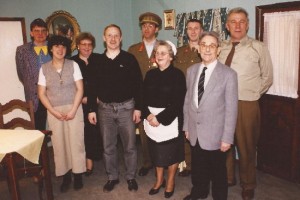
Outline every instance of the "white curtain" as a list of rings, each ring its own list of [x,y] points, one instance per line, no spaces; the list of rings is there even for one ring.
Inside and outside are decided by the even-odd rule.
[[[265,19],[264,22],[264,41],[268,46],[271,55],[273,66],[273,76],[274,74],[273,84],[268,91],[267,94],[269,94],[293,98],[298,98],[297,90],[298,92],[299,56],[299,46],[300,24],[300,11],[293,11],[291,12],[282,12],[268,13],[264,14]]]

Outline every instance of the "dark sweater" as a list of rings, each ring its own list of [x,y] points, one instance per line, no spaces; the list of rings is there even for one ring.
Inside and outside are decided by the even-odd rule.
[[[112,60],[106,56],[106,52],[103,54],[89,58],[89,61],[91,68],[89,76],[90,77],[89,82],[90,82],[88,90],[88,105],[90,109],[90,112],[96,112],[97,108],[97,104],[96,102],[97,96],[100,101],[107,103],[120,103],[133,98],[135,102],[135,110],[141,110],[141,99],[142,79],[142,75],[137,61],[133,55],[125,51],[121,50],[118,56]]]
[[[164,125],[169,125],[177,116],[179,120],[179,128],[181,131],[183,119],[183,106],[186,90],[186,86],[184,74],[178,69],[170,65],[168,68],[161,72],[159,68],[153,69],[147,72],[144,82],[143,91],[143,118],[147,118],[150,113],[148,106],[159,108],[167,108],[156,116],[158,122]]]

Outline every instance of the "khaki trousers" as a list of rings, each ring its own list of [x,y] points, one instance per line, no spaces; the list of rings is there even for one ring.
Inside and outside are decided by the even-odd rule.
[[[256,185],[256,148],[260,133],[260,110],[258,101],[239,101],[238,106],[238,116],[236,129],[235,140],[235,144],[237,147],[239,159],[239,166],[240,184],[243,189],[255,189]],[[234,145],[227,154],[227,159],[226,163],[227,167],[227,176],[228,182],[232,182],[235,178],[235,158]]]
[[[55,117],[48,111],[48,120],[49,126],[52,131],[51,141],[52,141],[54,153],[55,170],[56,176],[61,176],[67,173],[71,168],[73,173],[82,173],[86,171],[86,157],[84,141],[84,126],[83,111],[81,105],[80,105],[75,115],[74,119],[67,121],[63,121],[59,120]],[[66,113],[72,108],[72,105],[66,105],[62,106],[55,107],[56,110]]]

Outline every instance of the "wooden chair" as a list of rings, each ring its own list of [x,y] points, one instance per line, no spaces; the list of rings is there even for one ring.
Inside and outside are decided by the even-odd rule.
[[[27,160],[17,153],[12,153],[12,160],[16,178],[16,183],[20,178],[29,177],[34,177],[34,179],[38,184],[39,197],[43,200],[43,186],[45,181],[46,189],[46,195],[48,200],[53,198],[53,193],[52,189],[51,176],[49,166],[49,162],[47,142],[47,135],[51,135],[51,131],[47,131],[41,130],[46,136],[42,145],[42,147],[39,162],[41,164],[34,164]],[[3,105],[0,104],[0,129],[14,129],[19,127],[25,129],[34,130],[35,128],[34,114],[33,105],[32,101],[25,102],[21,100],[15,99]],[[29,114],[29,120],[19,117],[15,117],[11,120],[5,123],[4,124],[3,116],[16,110],[19,109]],[[18,194],[12,194],[13,198],[19,199],[19,192],[18,183],[16,187],[15,185]],[[10,189],[12,184],[7,178],[9,187]],[[13,167],[11,166],[6,166],[4,162],[4,167]],[[11,169],[6,171],[12,171]],[[7,174],[8,176],[12,174]]]

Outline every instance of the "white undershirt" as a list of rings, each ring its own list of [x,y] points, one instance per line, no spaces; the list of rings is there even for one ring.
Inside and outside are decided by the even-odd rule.
[[[83,79],[79,66],[76,62],[72,61],[73,63],[74,72],[73,75],[74,81],[77,81]],[[42,68],[40,68],[39,75],[38,85],[45,86],[46,86],[46,79],[42,71]],[[59,74],[61,70],[61,69],[56,71],[58,72]]]
[[[154,49],[154,47],[156,40],[154,40],[154,41],[149,43],[144,41],[144,45],[145,45],[148,57],[149,59],[151,57],[153,49]]]
[[[207,65],[206,64],[207,70],[205,72],[204,87],[204,91],[206,87],[206,85],[207,85],[212,73],[216,66],[217,62],[217,60],[216,60],[211,63]],[[201,72],[202,74],[203,68],[206,66],[202,63],[201,63],[198,70],[197,74],[196,83],[198,83],[200,78]],[[194,101],[197,106],[198,104],[198,84],[195,84],[194,93]]]

